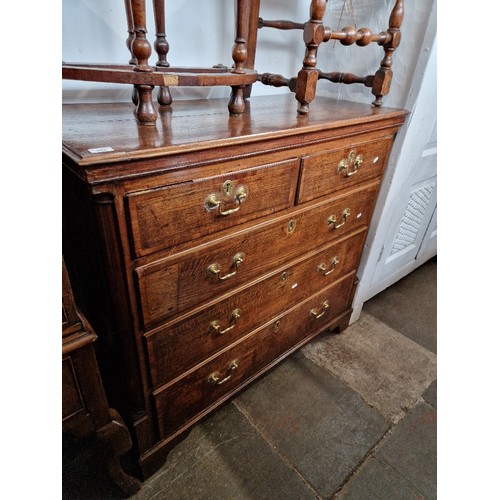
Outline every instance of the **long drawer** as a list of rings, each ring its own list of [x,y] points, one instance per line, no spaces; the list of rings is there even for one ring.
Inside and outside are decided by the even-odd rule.
[[[280,270],[268,277],[195,314],[148,334],[146,338],[149,356],[152,385],[156,387],[169,381],[248,334],[258,327],[350,272],[356,269],[366,233],[363,229],[354,235],[329,246],[307,258]]]
[[[299,165],[298,159],[294,158],[286,161],[264,165],[209,178],[195,179],[191,182],[177,184],[128,194],[126,198],[135,256],[140,257],[163,249],[235,226],[239,224],[283,210],[293,205]]]
[[[343,193],[339,196],[305,209],[294,210],[287,215],[202,246],[191,251],[180,254],[137,268],[136,272],[143,326],[147,330],[199,304],[204,303],[232,289],[245,284],[297,257],[368,225],[377,195],[378,180]]]
[[[302,341],[318,332],[348,308],[352,288],[356,274],[352,272],[329,287],[290,310],[281,317],[275,319],[221,354],[153,393],[157,413],[160,436],[164,438],[171,436],[179,429],[190,424],[207,410],[226,397],[257,372],[270,364]]]
[[[374,141],[358,143],[346,148],[331,149],[304,157],[302,166],[297,200],[300,204],[353,186],[374,178],[381,176],[386,163],[392,142],[392,136]]]

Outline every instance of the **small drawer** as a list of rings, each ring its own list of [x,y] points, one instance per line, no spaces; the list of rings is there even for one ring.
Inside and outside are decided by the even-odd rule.
[[[214,233],[251,220],[283,210],[293,205],[298,174],[298,158],[261,166],[209,178],[196,179],[190,182],[127,194],[126,198],[135,256],[139,257]]]
[[[286,314],[273,320],[234,346],[173,382],[153,392],[158,418],[160,437],[165,438],[173,435],[183,427],[187,427],[234,393],[240,387],[251,379],[260,371],[269,366],[284,354],[323,329],[341,314],[347,310],[355,277],[353,272],[308,300],[303,302]]]
[[[138,287],[143,327],[148,330],[199,304],[214,300],[223,294],[252,281],[293,259],[368,227],[378,191],[378,181],[344,193],[340,196],[311,207],[297,210],[267,223],[212,243],[178,256],[173,256],[139,267],[135,270]]]
[[[298,197],[298,203],[303,203],[327,195],[373,178],[380,177],[384,170],[392,142],[392,137],[371,142],[362,143],[349,148],[335,149],[308,156],[303,159]]]
[[[348,273],[353,271],[357,266],[366,234],[366,229],[327,247],[302,261],[280,270],[267,278],[185,319],[150,333],[146,336],[152,383],[154,387],[168,382],[217,352],[237,341],[255,329]]]

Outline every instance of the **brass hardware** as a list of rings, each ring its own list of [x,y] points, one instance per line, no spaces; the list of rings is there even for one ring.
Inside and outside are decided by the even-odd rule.
[[[234,213],[240,210],[242,204],[246,199],[248,195],[247,188],[244,186],[239,186],[236,190],[235,194],[234,199],[237,203],[237,207],[223,211],[222,209],[223,203],[218,197],[217,194],[213,194],[209,195],[205,201],[205,206],[209,211],[218,209],[219,215],[226,216]],[[224,185],[222,190],[228,189],[228,186]]]
[[[233,329],[236,325],[236,321],[241,317],[241,311],[240,309],[236,309],[231,313],[230,322],[230,326],[229,326],[223,330],[221,330],[221,326],[219,322],[216,320],[212,321],[209,328],[213,330],[220,335],[224,334],[228,332]]]
[[[210,374],[208,378],[208,382],[213,385],[220,385],[224,383],[230,379],[232,375],[239,365],[239,361],[236,359],[231,362],[226,371],[227,375],[221,379],[222,376],[219,371],[214,372]]]
[[[324,301],[321,305],[321,308],[319,312],[317,309],[312,309],[309,314],[315,318],[316,319],[318,319],[322,317],[326,312],[329,307],[329,303],[328,301]]]
[[[296,227],[296,223],[295,219],[291,219],[288,224],[287,228],[287,232],[288,234],[292,234],[294,231]]]
[[[233,188],[233,185],[232,181],[228,180],[226,181],[225,181],[222,187],[222,191],[225,196],[230,196],[231,193]]]
[[[347,159],[342,159],[338,166],[338,172],[343,172],[345,177],[350,177],[356,173],[363,162],[363,157],[361,154],[357,155],[353,149],[349,154]],[[351,168],[353,169],[350,172],[349,169]]]
[[[334,229],[336,229],[342,226],[346,223],[347,217],[351,216],[350,215],[350,210],[351,209],[347,208],[342,212],[341,219],[344,221],[338,224],[337,225],[337,220],[335,215],[331,215],[328,219],[328,225]]]
[[[286,281],[287,277],[288,279],[288,274],[287,272],[283,272],[280,277],[281,281],[284,281],[282,282]]]
[[[320,272],[323,276],[327,276],[333,272],[335,270],[336,266],[339,262],[339,260],[337,256],[335,256],[332,260],[330,266],[330,270],[327,271],[327,266],[325,263],[321,263],[318,267],[318,272]]]
[[[277,322],[276,320],[273,326],[274,331],[278,331],[278,328],[279,330],[281,324],[281,320],[277,320]]]
[[[214,275],[218,277],[218,280],[222,281],[232,277],[236,274],[238,269],[240,265],[244,262],[245,256],[241,251],[233,256],[233,261],[232,265],[234,266],[235,270],[221,277],[221,269],[219,264],[215,263],[212,264],[208,267],[207,272],[210,276]]]

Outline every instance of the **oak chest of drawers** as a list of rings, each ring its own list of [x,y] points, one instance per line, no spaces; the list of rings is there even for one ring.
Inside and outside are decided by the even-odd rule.
[[[129,104],[65,105],[63,111],[63,249],[73,283],[85,312],[101,339],[100,367],[112,404],[119,409],[131,429],[140,470],[145,478],[160,467],[169,451],[191,426],[269,368],[327,328],[340,331],[348,325],[356,282],[356,273],[382,176],[395,135],[405,119],[405,111],[317,98],[308,116],[296,115],[296,103],[291,95],[252,98],[244,115],[228,118],[225,100],[176,102],[171,111],[162,110],[156,127],[137,125]]]

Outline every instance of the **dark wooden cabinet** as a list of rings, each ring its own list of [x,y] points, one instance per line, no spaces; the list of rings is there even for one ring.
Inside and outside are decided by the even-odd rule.
[[[395,134],[404,121],[406,111],[317,98],[309,115],[297,115],[294,96],[253,97],[242,116],[228,116],[225,100],[178,102],[172,110],[161,110],[156,127],[138,125],[131,112],[131,104],[63,105],[63,244],[67,265],[85,314],[99,333],[102,350],[99,359],[102,374],[112,405],[119,409],[130,429],[142,475],[147,478],[161,466],[169,450],[198,421],[261,374],[325,329],[341,331],[348,325],[356,282],[356,274],[382,177]]]
[[[108,405],[94,351],[93,344],[97,337],[88,321],[77,309],[66,267],[63,258],[62,272],[62,430],[82,439],[94,433],[105,444],[106,460],[110,476],[125,493],[131,494],[139,490],[140,484],[135,478],[125,473],[120,465],[120,457],[130,449],[132,444],[130,434],[119,413]]]

